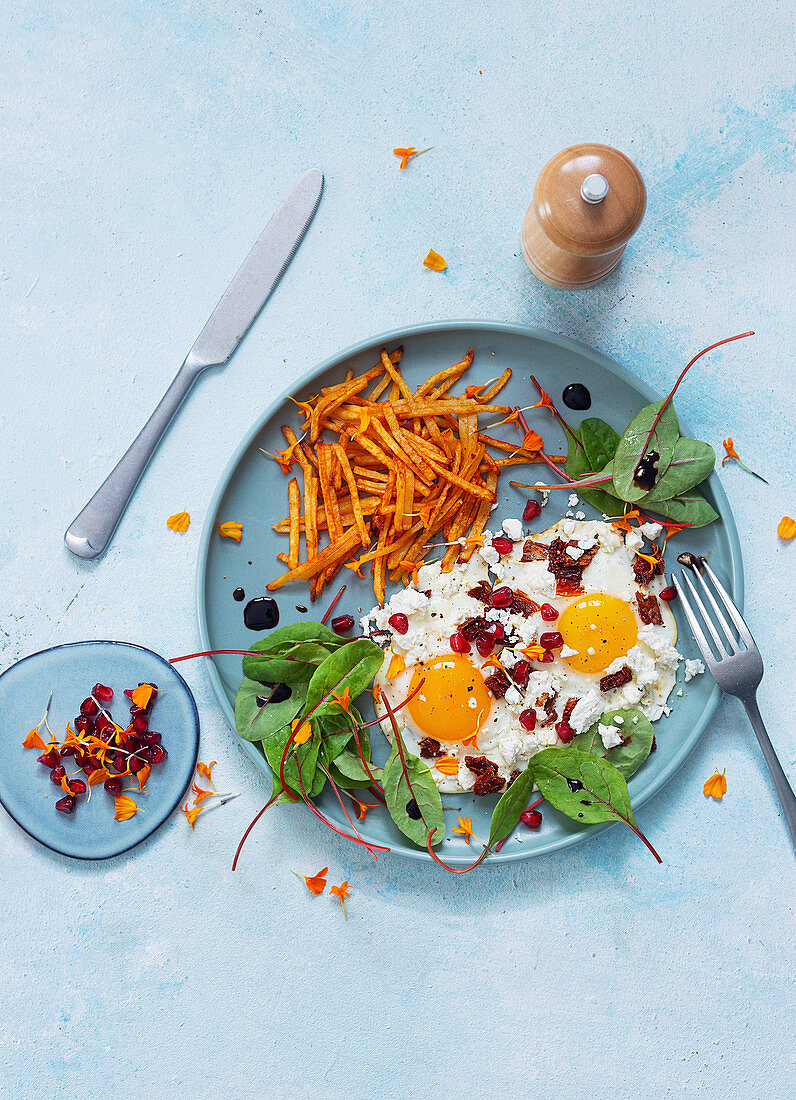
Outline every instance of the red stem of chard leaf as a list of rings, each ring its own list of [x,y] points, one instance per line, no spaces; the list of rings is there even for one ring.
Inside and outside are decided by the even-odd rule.
[[[381,701],[383,701],[388,713],[393,729],[394,735],[398,749],[403,775],[410,793],[411,799],[415,802],[424,824],[428,830],[428,825],[418,802],[415,797],[412,785],[409,776],[404,753],[402,741],[394,715],[394,712],[385,695]]]
[[[460,869],[454,868],[445,863],[435,852],[432,845],[433,834],[437,831],[434,827],[428,834],[426,844],[429,853],[435,862],[451,873],[456,874],[465,874],[472,870],[482,862],[488,853],[489,849],[485,847],[480,856],[472,863],[465,867]]]
[[[374,851],[390,852],[390,848],[378,845],[371,845],[364,841],[340,829],[321,813],[311,800],[307,797],[301,776],[301,772],[299,770],[299,782],[304,802],[310,809],[315,816],[334,832],[339,835],[371,850],[371,855]]]
[[[342,596],[347,586],[344,583],[332,601],[329,607],[321,620],[321,625],[325,625],[334,608]]]
[[[566,421],[561,415],[550,400],[549,408],[554,416],[561,424],[574,443],[585,452],[583,445],[574,433]],[[545,393],[534,376],[532,375],[529,377],[539,393],[540,397],[543,397]],[[546,396],[549,398],[549,394]]]
[[[361,843],[365,846],[376,861],[379,859],[368,844],[361,835],[349,813],[342,799],[338,788],[330,773],[323,764],[319,762],[319,766],[324,773],[331,784],[340,805],[354,833]]]
[[[639,463],[643,460],[659,422],[664,412],[673,399],[674,395],[685,376],[695,362],[705,354],[715,348],[736,340],[754,335],[754,331],[749,331],[719,341],[705,348],[695,355],[682,371],[664,402],[651,427],[639,459]]]
[[[273,795],[257,814],[246,829],[240,841],[235,853],[232,866],[232,871],[236,870],[237,863],[243,846],[250,833],[262,815],[276,800],[281,792],[278,792]]]

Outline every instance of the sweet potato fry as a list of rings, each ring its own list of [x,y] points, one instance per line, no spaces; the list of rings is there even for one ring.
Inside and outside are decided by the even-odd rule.
[[[356,480],[345,451],[339,444],[334,444],[334,450],[349,489],[351,506],[355,522],[360,535],[361,543],[363,548],[367,547],[370,541],[368,529],[365,523],[364,516],[361,508]]]
[[[291,478],[288,484],[288,495],[290,522],[288,564],[291,569],[296,568],[299,563],[299,541],[300,535],[299,531],[300,493],[298,483],[295,478]]]
[[[381,361],[386,374],[391,378],[393,382],[398,388],[403,397],[408,399],[412,396],[411,391],[399,371],[393,364],[390,357],[384,349],[381,352]]]
[[[511,368],[507,368],[499,378],[491,385],[484,390],[481,394],[479,400],[486,402],[492,401],[501,391],[510,380],[512,376],[512,372]]]
[[[344,535],[332,542],[311,561],[306,562],[280,576],[266,586],[268,591],[276,591],[292,581],[302,581],[326,571],[331,565],[341,562],[349,555],[359,541],[359,534],[355,527],[351,527]]]
[[[430,376],[416,391],[417,396],[422,397],[430,393],[440,384],[449,380],[453,383],[469,368],[473,361],[474,351],[470,348],[463,360]]]

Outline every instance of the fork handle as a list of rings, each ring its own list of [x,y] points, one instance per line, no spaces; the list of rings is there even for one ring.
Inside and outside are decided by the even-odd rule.
[[[786,818],[792,839],[796,846],[796,796],[787,779],[768,736],[767,732],[758,708],[756,696],[742,700],[759,743],[761,749],[769,769]]]
[[[170,423],[197,377],[197,373],[190,363],[186,360],[151,416],[120,461],[69,527],[65,534],[66,547],[74,554],[84,559],[94,559],[104,551],[148,463]]]

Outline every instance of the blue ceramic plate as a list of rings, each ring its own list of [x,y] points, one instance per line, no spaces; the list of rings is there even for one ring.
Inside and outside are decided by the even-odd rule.
[[[15,821],[31,836],[56,852],[79,859],[104,859],[120,854],[141,842],[165,821],[179,803],[193,775],[198,750],[199,722],[194,699],[185,681],[161,656],[143,648],[122,642],[88,641],[54,647],[24,658],[0,674],[0,713],[4,714],[0,740],[0,802]],[[36,761],[40,751],[23,749],[22,742],[31,727],[41,719],[51,688],[54,692],[48,722],[57,739],[62,739],[67,721],[71,726],[82,701],[98,681],[115,689],[114,700],[106,706],[119,723],[129,718],[129,701],[122,692],[142,682],[157,684],[160,693],[152,709],[152,728],[161,733],[168,756],[165,762],[153,768],[147,787],[150,796],[135,798],[144,810],[125,822],[113,820],[113,797],[99,785],[92,790],[90,803],[81,795],[74,813],[67,815],[55,810],[55,803],[64,793],[50,781],[49,770]],[[67,772],[78,771],[74,759],[66,758]],[[47,730],[41,729],[43,740],[49,741]],[[81,771],[75,778],[86,779]]]
[[[584,416],[600,416],[621,432],[642,406],[661,397],[648,386],[609,358],[562,336],[524,326],[483,322],[460,321],[425,325],[383,334],[336,355],[309,373],[292,395],[298,399],[342,380],[349,366],[358,373],[378,362],[380,347],[405,346],[401,369],[412,389],[434,372],[459,360],[471,345],[476,352],[466,384],[484,382],[511,366],[514,376],[499,398],[503,404],[526,406],[538,399],[528,379],[532,372],[559,405],[563,387],[579,381],[588,387],[593,401],[588,413],[570,415],[576,426]],[[282,397],[259,418],[225,470],[208,511],[198,565],[198,610],[203,649],[248,648],[258,636],[243,625],[243,604],[233,600],[233,589],[243,586],[247,599],[264,594],[266,583],[285,568],[274,559],[286,546],[286,539],[272,532],[270,525],[287,514],[286,480],[274,462],[260,452],[284,447],[280,424],[297,424],[295,405]],[[699,676],[684,687],[684,696],[671,698],[672,714],[656,723],[657,750],[629,782],[634,809],[641,807],[673,775],[694,748],[709,722],[721,694],[710,677]],[[711,476],[705,494],[720,514],[720,520],[677,541],[680,547],[709,555],[713,567],[741,604],[743,587],[740,548],[728,502],[716,476]],[[542,829],[536,834],[522,828],[486,863],[521,859],[573,845],[596,833],[603,826],[581,827],[546,806]],[[241,678],[241,658],[226,655],[208,662],[212,684],[224,711],[232,724],[234,697]],[[412,858],[431,859],[399,833],[385,814],[372,811],[360,829],[366,838]],[[307,585],[288,585],[277,593],[282,625],[306,618],[320,619],[339,585],[324,594],[322,605],[301,616],[295,605],[309,605]],[[334,614],[349,612],[356,617],[374,603],[371,584],[345,570],[347,589]],[[444,799],[472,818],[476,834],[486,836],[494,799],[458,795]],[[490,526],[496,529],[504,517],[520,516],[526,497],[503,477],[501,499]],[[549,453],[566,453],[563,436],[548,414],[532,413],[530,425],[541,432]],[[459,837],[450,837],[438,849],[445,860],[460,866],[472,860],[472,852]],[[566,493],[556,493],[532,528],[539,530],[556,522],[566,511]],[[699,656],[677,604],[673,604],[680,636],[678,648],[687,657]],[[243,523],[245,530],[241,544],[217,537],[215,527],[226,519]],[[327,816],[342,826],[348,826],[333,794],[324,794],[319,802]],[[245,751],[265,777],[271,774],[256,744],[242,742]],[[516,470],[516,480],[546,480],[543,466]],[[372,739],[377,763],[387,757],[386,744],[377,732]],[[272,813],[300,813],[304,810],[280,805]],[[600,518],[588,505],[581,505],[589,518]],[[655,841],[654,822],[643,822]],[[672,382],[681,364],[672,364]],[[685,401],[678,400],[678,414],[685,410]]]

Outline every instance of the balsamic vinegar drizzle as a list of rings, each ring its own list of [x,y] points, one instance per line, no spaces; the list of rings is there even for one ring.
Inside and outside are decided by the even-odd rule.
[[[569,385],[563,390],[562,399],[565,405],[569,408],[576,411],[583,411],[588,410],[591,406],[591,396],[589,391],[586,386],[580,383],[574,383]]]
[[[655,485],[660,457],[658,451],[649,451],[639,463],[635,471],[633,481],[637,487],[646,491],[651,490]]]
[[[274,629],[279,621],[279,607],[272,597],[262,596],[254,598],[247,603],[244,609],[244,623],[247,628],[258,631]]]
[[[279,684],[277,685],[271,685],[273,690],[267,696],[256,696],[256,703],[258,707],[262,707],[269,703],[273,704],[282,702],[290,698],[292,694],[292,690],[288,684]],[[266,684],[265,687],[270,686]]]
[[[238,602],[242,602],[245,598],[245,590],[241,587],[237,587],[233,592],[233,599]]]

